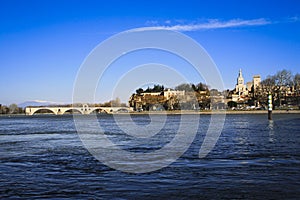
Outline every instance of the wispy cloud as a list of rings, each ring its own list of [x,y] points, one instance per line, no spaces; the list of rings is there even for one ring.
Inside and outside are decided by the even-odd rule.
[[[135,29],[135,31],[154,30],[166,30],[179,31],[183,32],[190,31],[207,30],[212,29],[220,29],[237,27],[256,26],[260,26],[265,25],[273,23],[272,22],[264,18],[261,18],[257,19],[245,20],[239,19],[235,19],[227,21],[222,21],[215,19],[208,20],[207,22],[201,23],[180,24],[170,25],[171,22],[168,20],[166,24],[167,25],[158,25],[146,27],[139,28]]]
[[[287,22],[293,22],[291,23],[295,22],[299,22],[300,21],[300,17],[298,16],[292,16],[294,17],[289,17],[287,20]]]

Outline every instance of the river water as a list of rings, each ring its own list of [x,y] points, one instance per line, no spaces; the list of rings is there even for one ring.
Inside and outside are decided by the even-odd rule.
[[[273,116],[273,121],[268,121],[266,115],[244,115],[227,115],[222,132],[216,144],[210,153],[204,158],[199,159],[198,154],[210,120],[210,115],[201,115],[199,128],[191,146],[177,161],[166,167],[155,171],[137,174],[124,172],[110,168],[99,161],[85,148],[76,131],[72,116],[48,116],[44,115],[30,116],[0,117],[0,199],[15,199],[19,198],[30,199],[48,198],[59,199],[214,199],[300,199],[300,115],[294,114],[279,114]],[[99,115],[98,119],[110,141],[122,143],[123,137],[112,115]],[[180,115],[168,115],[164,132],[157,139],[161,146],[167,144],[169,139],[173,138],[178,126]],[[148,115],[132,115],[132,119],[138,126],[145,126],[152,122]],[[133,148],[131,143],[130,152],[153,151],[153,143],[149,142]],[[189,115],[191,121],[195,116]],[[159,114],[156,119],[160,119]]]

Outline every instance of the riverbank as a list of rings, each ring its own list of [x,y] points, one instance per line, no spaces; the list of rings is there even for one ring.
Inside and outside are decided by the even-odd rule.
[[[129,115],[127,114],[134,115],[140,115],[151,114],[155,115],[155,114],[160,115],[164,115],[166,114],[173,115],[188,114],[186,115],[193,114],[203,114],[203,115],[220,114],[232,115],[239,114],[268,114],[268,110],[212,110],[207,110],[195,111],[187,110],[179,111],[181,110],[176,110],[174,111],[146,111],[140,112],[120,113],[113,113],[111,114]],[[273,110],[272,113],[275,114],[300,114],[300,110]],[[0,114],[0,117],[15,117],[28,116],[30,115],[20,114]],[[43,114],[37,114],[40,115],[46,116],[51,115],[55,115],[51,113],[45,113]],[[71,114],[65,114],[68,115],[73,115]]]
[[[212,114],[268,114],[268,111],[266,110],[218,110],[194,111],[181,111],[177,110],[175,111],[152,111],[134,112],[129,113],[132,114],[137,114],[135,115],[144,114],[209,114],[207,115]],[[273,110],[272,113],[275,114],[300,114],[300,110]],[[125,114],[127,114],[126,112]]]

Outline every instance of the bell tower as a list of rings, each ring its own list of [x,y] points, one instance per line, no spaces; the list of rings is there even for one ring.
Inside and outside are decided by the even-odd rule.
[[[239,98],[243,95],[245,95],[246,90],[246,86],[244,84],[244,79],[242,75],[242,71],[240,68],[237,80],[236,89],[236,93],[237,93]]]
[[[237,85],[244,85],[244,79],[242,75],[242,71],[240,68],[239,73],[237,80]]]

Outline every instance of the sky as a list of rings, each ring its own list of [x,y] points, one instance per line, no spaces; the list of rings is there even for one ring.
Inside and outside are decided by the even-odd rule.
[[[278,1],[274,0],[266,1],[247,0],[241,1],[201,1],[197,0],[173,1],[152,0],[148,1],[118,1],[114,0],[106,1],[52,0],[34,1],[0,0],[0,104],[20,103],[32,100],[42,100],[67,103],[72,102],[73,88],[80,68],[87,57],[97,45],[118,33],[132,29],[138,29],[139,31],[160,29],[176,31],[186,35],[196,41],[204,48],[216,65],[224,82],[224,88],[234,89],[239,69],[242,69],[245,82],[251,81],[253,75],[260,74],[262,79],[283,69],[289,70],[294,74],[300,72],[300,1],[294,0]],[[167,52],[156,50],[144,50],[126,55],[114,62],[99,81],[95,95],[95,102],[109,101],[112,97],[111,92],[123,76],[129,71],[141,65],[154,62],[169,66],[179,73],[185,74],[187,82],[197,83],[204,80],[193,72],[193,67],[181,59]],[[120,97],[122,101],[126,102],[131,94],[122,92],[112,95]],[[146,79],[148,74],[136,69],[136,76]],[[144,85],[137,85],[136,88],[147,86],[146,81]],[[126,83],[121,84],[126,87]]]

